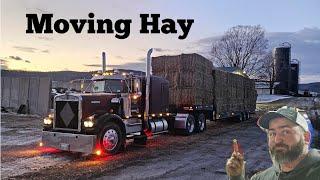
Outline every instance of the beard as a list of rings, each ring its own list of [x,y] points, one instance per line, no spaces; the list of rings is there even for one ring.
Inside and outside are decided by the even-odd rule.
[[[289,163],[297,159],[302,155],[304,148],[304,140],[302,137],[299,142],[291,147],[283,143],[279,143],[274,146],[275,147],[269,148],[269,153],[273,161],[279,164]]]

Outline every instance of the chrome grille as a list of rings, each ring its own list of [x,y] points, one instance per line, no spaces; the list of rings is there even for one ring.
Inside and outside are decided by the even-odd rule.
[[[80,101],[76,101],[77,97],[68,98],[67,96],[62,96],[55,98],[55,112],[54,129],[72,131],[79,131],[80,129],[80,120],[81,116],[80,107],[79,105]]]

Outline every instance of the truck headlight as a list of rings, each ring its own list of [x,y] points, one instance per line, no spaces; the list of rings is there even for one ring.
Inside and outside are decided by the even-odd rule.
[[[51,119],[48,117],[44,118],[44,121],[43,121],[45,125],[51,125],[52,123],[52,119]]]
[[[93,127],[94,123],[93,121],[94,119],[94,115],[90,116],[84,120],[84,127],[88,128]]]
[[[84,127],[93,127],[94,124],[93,121],[87,120],[89,121],[84,121]]]

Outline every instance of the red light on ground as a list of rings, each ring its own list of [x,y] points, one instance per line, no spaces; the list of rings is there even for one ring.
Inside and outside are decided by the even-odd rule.
[[[101,150],[97,150],[96,153],[96,155],[100,156],[101,154]]]
[[[42,141],[41,143],[40,141],[39,146],[42,147],[43,145]]]
[[[153,132],[147,129],[144,130],[144,131],[147,137],[151,137],[153,134],[151,133]]]

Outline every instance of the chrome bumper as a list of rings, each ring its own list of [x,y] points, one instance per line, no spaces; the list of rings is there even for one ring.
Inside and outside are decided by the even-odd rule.
[[[91,135],[75,134],[67,133],[55,132],[43,131],[42,134],[42,142],[44,146],[53,147],[61,150],[68,151],[77,152],[90,153],[94,153],[95,149],[96,141],[96,135]]]

